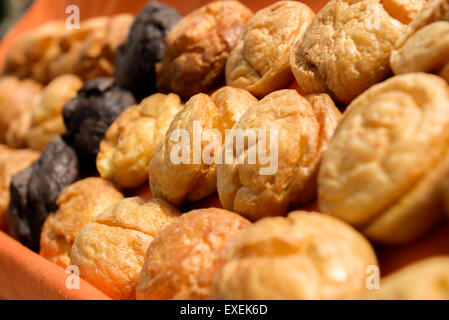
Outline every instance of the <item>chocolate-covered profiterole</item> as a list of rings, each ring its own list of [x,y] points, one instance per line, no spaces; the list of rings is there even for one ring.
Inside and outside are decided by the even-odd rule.
[[[40,158],[29,167],[23,171],[13,176],[10,187],[10,201],[8,209],[8,218],[10,225],[10,232],[12,236],[34,251],[38,251],[41,231],[42,226],[49,213],[57,210],[56,200],[62,189],[76,181],[79,175],[79,163],[75,152],[63,139],[59,138],[52,141],[43,152]]]
[[[132,93],[125,89],[119,88],[115,83],[114,78],[98,78],[86,82],[76,97],[69,101],[65,106],[63,112],[64,121],[67,129],[67,134],[83,165],[83,169],[95,169],[96,157],[99,151],[99,145],[109,127],[116,118],[127,108],[135,104],[136,102]]]
[[[175,9],[165,4],[157,2],[149,2],[136,17],[133,23],[127,39],[117,50],[117,55],[115,67],[115,76],[117,84],[132,91],[138,99],[143,99],[156,91],[156,84],[155,64],[163,59],[166,46],[164,40],[168,33],[181,18],[181,14]]]

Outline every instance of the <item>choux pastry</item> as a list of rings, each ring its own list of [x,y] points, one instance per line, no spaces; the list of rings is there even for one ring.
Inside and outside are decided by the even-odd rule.
[[[406,16],[413,15],[425,1],[421,0],[411,0],[405,1],[393,0],[389,1],[377,0],[331,0],[315,17],[306,32],[303,39],[296,44],[293,51],[291,61],[291,68],[301,89],[307,93],[313,93],[328,92],[341,102],[347,104],[374,84],[383,80],[388,77],[390,73],[389,60],[390,54],[398,40],[408,26],[398,20]]]
[[[231,161],[223,159],[217,170],[217,187],[222,206],[226,209],[239,213],[252,220],[256,220],[264,217],[284,215],[292,208],[310,202],[316,198],[316,179],[322,156],[326,150],[340,117],[340,113],[329,96],[325,94],[312,96],[307,99],[302,97],[294,90],[285,89],[271,93],[247,111],[235,126],[233,130],[245,134],[250,130],[255,138],[252,144],[248,143],[242,148],[225,145],[224,157],[230,157]],[[257,134],[262,128],[264,135]],[[226,142],[233,142],[232,138]]]
[[[401,243],[413,240],[426,231],[442,218],[444,214],[441,191],[441,185],[449,169],[449,90],[446,82],[437,76],[421,73],[410,73],[394,77],[371,88],[354,100],[345,112],[327,151],[324,156],[318,179],[319,195],[319,206],[322,212],[333,215],[351,224],[359,229],[372,240],[387,244]]]
[[[250,226],[250,222],[238,215],[221,209],[210,208],[192,211],[183,215],[159,234],[151,244],[148,250],[143,268],[139,278],[137,289],[137,300],[162,300],[166,299],[183,300],[197,300],[209,298],[215,273],[219,268],[226,253],[240,234]]]
[[[49,142],[63,134],[66,131],[62,115],[63,108],[68,101],[76,96],[78,91],[82,86],[82,82],[77,76],[68,74],[60,76],[52,81],[45,87],[37,101],[31,109],[31,125],[26,137],[27,145],[31,148],[38,150],[43,150]]]
[[[71,248],[77,235],[84,225],[96,219],[101,213],[118,201],[123,199],[123,195],[116,188],[113,184],[101,178],[91,177],[79,181],[63,189],[56,202],[58,209],[53,213],[48,216],[43,226],[40,241],[40,255],[64,268],[68,268],[70,261],[70,254]]]
[[[449,30],[449,1],[445,0],[429,0],[424,7],[399,40],[391,54],[390,61],[391,67],[395,74],[400,74],[412,72],[433,72],[438,73],[447,80],[449,81],[449,38],[448,34]]]
[[[0,152],[0,230],[6,230],[7,226],[7,209],[10,197],[10,193],[9,189],[11,180],[15,174],[20,172],[28,167],[39,157],[39,153],[35,151],[26,149],[22,149],[20,150],[11,150],[4,152]]]
[[[13,125],[14,122],[25,114],[29,113],[33,105],[41,92],[42,88],[41,85],[30,79],[22,80],[12,76],[5,76],[0,79],[0,143],[6,143],[12,147],[20,148],[25,146],[25,139],[27,127],[23,128],[20,126]]]
[[[180,212],[165,201],[158,199],[146,200],[139,198],[128,198],[115,203],[98,216],[95,222],[91,222],[85,225],[78,234],[72,247],[70,258],[70,264],[78,267],[80,271],[80,276],[113,299],[122,299],[131,300],[136,298],[136,287],[148,247],[158,233],[175,221]]]
[[[227,85],[242,88],[261,98],[273,91],[288,87],[293,80],[293,75],[290,69],[290,51],[294,43],[301,40],[308,26],[315,15],[309,7],[299,2],[293,1],[279,1],[257,12],[246,25],[241,36],[232,50],[226,64],[226,79]]]
[[[159,90],[166,92],[174,92],[187,99],[196,94],[206,92],[224,80],[225,64],[231,50],[241,33],[245,24],[252,15],[251,11],[238,1],[232,0],[228,1],[214,1],[196,10],[184,17],[174,26],[165,39],[166,45],[165,55],[162,61],[156,65],[157,79],[157,86]]]
[[[242,299],[257,300],[275,300],[279,299],[290,300],[357,299],[366,286],[367,270],[372,266],[377,267],[377,260],[374,251],[369,243],[363,236],[346,224],[332,217],[312,212],[295,211],[289,214],[287,218],[279,217],[263,219],[257,222],[238,238],[216,275],[213,288],[212,299],[238,300]]]
[[[100,144],[100,151],[97,157],[97,168],[101,176],[115,182],[119,186],[123,188],[130,188],[137,187],[148,180],[148,167],[151,160],[159,143],[164,137],[171,122],[177,113],[181,110],[183,106],[179,97],[175,94],[166,95],[158,93],[143,100],[139,105],[128,108],[109,128],[104,139]]]
[[[224,87],[215,92],[211,97],[204,94],[199,94],[192,97],[175,117],[170,126],[165,137],[158,147],[150,164],[149,172],[151,189],[155,197],[163,198],[177,206],[187,201],[198,201],[217,191],[217,183],[216,164],[227,130],[231,129],[247,110],[256,104],[257,100],[246,90],[229,87]],[[210,138],[206,136],[208,130],[215,130]]]

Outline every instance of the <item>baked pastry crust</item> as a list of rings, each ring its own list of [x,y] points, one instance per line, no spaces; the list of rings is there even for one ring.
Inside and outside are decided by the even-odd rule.
[[[34,105],[31,109],[31,125],[26,137],[27,145],[32,148],[38,150],[43,150],[49,142],[63,134],[66,131],[62,115],[63,108],[68,101],[76,96],[78,91],[83,85],[82,81],[75,75],[66,74],[59,77],[50,82],[44,89]]]
[[[291,1],[279,1],[257,12],[246,25],[241,36],[232,50],[226,64],[226,79],[227,85],[242,88],[261,98],[273,91],[287,87],[293,80],[293,75],[290,69],[290,51],[295,41],[301,41],[306,30],[315,15],[309,7],[299,2]]]
[[[235,44],[242,31],[245,24],[252,15],[251,11],[238,1],[214,1],[192,12],[180,20],[169,33],[165,41],[167,46],[163,60],[156,65],[157,81],[157,88],[164,92],[174,92],[186,99],[196,94],[210,90],[224,79],[224,72],[226,61],[232,48]]]
[[[110,207],[97,217],[96,221],[86,224],[77,235],[70,254],[70,264],[78,267],[80,271],[80,276],[113,299],[131,300],[136,298],[136,284],[144,262],[146,250],[156,235],[174,221],[180,213],[177,209],[161,199],[146,200],[139,198],[127,198]]]
[[[331,214],[359,228],[372,240],[384,243],[402,243],[414,239],[426,231],[443,217],[443,209],[441,198],[441,183],[449,168],[448,144],[449,140],[449,92],[446,82],[437,76],[420,73],[412,73],[392,78],[369,89],[355,100],[347,109],[324,157],[319,176],[319,205],[322,212]]]
[[[380,289],[376,290],[367,291],[363,298],[371,300],[449,300],[449,290],[447,284],[449,281],[449,258],[445,256],[430,258],[413,263],[394,273],[381,280]]]
[[[34,100],[34,103],[31,103],[29,109],[23,112],[9,123],[8,130],[6,133],[6,138],[5,138],[7,145],[17,149],[23,148],[27,147],[27,142],[26,140],[28,132],[31,126],[31,112],[32,106],[36,103],[39,98],[39,94],[37,94]]]
[[[22,78],[31,78],[43,84],[47,84],[54,79],[65,74],[77,74],[83,81],[103,76],[112,76],[114,72],[115,52],[118,46],[125,40],[134,17],[130,14],[119,14],[111,17],[95,17],[82,22],[79,29],[67,29],[65,21],[57,21],[48,23],[21,36],[13,45],[7,57],[3,73],[12,74]]]
[[[204,94],[199,94],[192,97],[175,117],[170,126],[165,137],[158,147],[150,164],[149,170],[151,190],[156,197],[163,198],[177,206],[181,205],[185,201],[197,201],[215,192],[217,187],[216,164],[219,154],[213,154],[214,161],[210,164],[203,162],[204,158],[199,159],[199,163],[195,164],[194,157],[196,138],[194,131],[196,121],[201,121],[201,130],[216,129],[220,132],[222,140],[218,142],[222,145],[227,129],[231,129],[247,110],[258,102],[247,90],[228,87],[224,87],[215,92],[211,97]],[[172,133],[179,130],[187,130],[189,138],[189,154],[190,164],[184,163],[177,164],[172,161],[172,153],[180,142],[172,139]],[[209,142],[202,141],[200,147],[200,155],[202,156]]]
[[[406,25],[396,20],[410,11],[410,15],[417,10],[411,3],[419,3],[413,0],[405,1],[385,1],[390,4],[393,2],[398,5],[385,7],[383,0],[331,0],[316,16],[305,33],[303,40],[295,45],[291,61],[291,68],[301,89],[307,93],[327,92],[343,103],[347,104],[372,85],[385,79],[390,74],[389,61],[390,54],[396,42],[406,29]]]
[[[109,128],[104,139],[100,145],[100,151],[97,157],[97,168],[101,176],[115,182],[122,188],[131,188],[139,186],[148,180],[148,167],[156,148],[164,137],[171,122],[175,116],[183,107],[182,103],[178,95],[174,94],[164,95],[159,93],[151,96],[145,99],[138,105],[129,108],[123,113],[119,117]]]
[[[159,234],[150,245],[139,279],[137,289],[137,300],[160,300],[164,299],[183,300],[197,300],[209,298],[214,276],[228,250],[240,234],[251,225],[247,220],[236,214],[221,209],[211,208],[192,211],[183,215]]]
[[[277,171],[267,175],[262,175],[261,170],[269,166],[257,158],[256,164],[250,164],[248,160],[248,145],[239,154],[234,149],[232,162],[226,161],[218,165],[217,176],[217,185],[219,197],[224,208],[239,213],[252,220],[256,220],[264,217],[271,216],[285,215],[291,207],[296,207],[302,204],[306,204],[316,198],[316,178],[322,156],[325,151],[336,127],[341,114],[327,94],[315,95],[303,99],[296,91],[287,89],[274,92],[268,95],[246,113],[235,126],[234,130],[255,130],[262,128],[266,130],[266,137],[268,141],[275,138],[276,129],[278,133],[277,154],[267,146],[267,156],[277,157]],[[257,137],[256,143],[260,144],[261,137]],[[243,164],[238,161],[241,157],[245,160]]]
[[[249,228],[236,242],[227,256],[215,278],[212,299],[239,300],[267,300],[278,299],[287,300],[332,299],[356,299],[364,291],[367,266],[377,266],[377,260],[374,251],[368,241],[359,233],[341,221],[329,216],[313,212],[296,211],[289,214],[287,218],[279,217],[262,219]]]
[[[31,78],[42,84],[46,84],[52,80],[50,76],[49,62],[58,57],[62,53],[59,44],[62,37],[71,32],[67,29],[64,21],[54,21],[45,24],[25,34],[16,40],[8,53],[3,71],[6,74],[13,74],[20,78]]]
[[[76,64],[80,62],[79,59],[83,51],[84,44],[91,35],[95,33],[98,34],[104,34],[108,24],[109,18],[105,16],[101,16],[88,19],[82,22],[79,29],[74,29],[72,30],[68,29],[63,33],[57,34],[58,38],[56,42],[58,51],[57,55],[48,61],[42,61],[41,63],[47,63],[47,67],[49,72],[49,81],[65,74],[74,74],[75,72]],[[101,52],[101,48],[97,48],[97,55]]]
[[[120,44],[126,40],[130,27],[134,19],[133,15],[129,14],[119,14],[106,18],[106,23],[100,28],[94,28],[85,39],[79,48],[78,54],[73,64],[72,73],[76,74],[84,80],[94,79],[100,77],[114,76],[114,68],[116,57],[116,51]]]
[[[68,268],[70,261],[70,251],[75,239],[75,238],[84,225],[96,219],[102,212],[115,203],[124,198],[120,191],[118,191],[114,185],[105,179],[93,177],[81,180],[63,189],[56,202],[58,210],[48,216],[43,226],[40,241],[40,255],[58,265],[64,268]]]
[[[395,74],[402,74],[412,72],[432,72],[441,73],[444,78],[447,71],[444,67],[449,63],[449,2],[446,0],[430,0],[427,3],[399,40],[391,54],[390,61],[391,67]]]
[[[22,127],[12,126],[12,123],[25,114],[30,112],[30,110],[41,92],[42,88],[39,84],[34,81],[29,79],[25,80],[20,80],[13,76],[5,76],[0,79],[0,143],[6,143],[13,147],[21,147],[25,146],[24,132],[22,131]]]
[[[6,230],[7,226],[7,209],[10,197],[9,189],[12,176],[30,166],[39,157],[39,153],[35,151],[27,149],[18,150],[4,149],[8,151],[0,152],[0,230]]]

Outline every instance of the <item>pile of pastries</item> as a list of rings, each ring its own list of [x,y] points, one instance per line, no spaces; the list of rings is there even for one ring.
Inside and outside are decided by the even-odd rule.
[[[390,246],[413,242],[446,219],[449,205],[449,0],[331,0],[316,14],[306,5],[297,1],[279,1],[254,13],[236,0],[210,2],[183,17],[174,7],[150,1],[136,17],[126,14],[85,20],[77,30],[68,30],[62,22],[51,22],[19,38],[8,55],[0,85],[0,226],[20,242],[61,267],[77,266],[81,277],[113,299],[449,299],[449,257],[437,257],[418,262],[380,280],[377,286],[370,272],[380,269],[373,244]],[[226,135],[239,131],[256,132],[260,129],[279,138],[267,148],[277,163],[274,172],[260,155],[248,163],[254,145],[268,142],[257,136],[240,148],[226,149]],[[199,123],[201,131],[214,130],[218,135],[209,137],[220,149],[190,138],[179,150],[179,129],[193,137]],[[187,152],[187,161],[172,161],[180,152]],[[196,161],[195,150],[212,161]],[[218,193],[219,204],[209,202]],[[149,185],[152,195],[142,191]]]

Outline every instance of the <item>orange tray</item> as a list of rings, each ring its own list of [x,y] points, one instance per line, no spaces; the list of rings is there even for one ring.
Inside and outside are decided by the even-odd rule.
[[[96,299],[101,300],[110,298],[81,279],[79,290],[70,290],[66,288],[67,275],[64,269],[51,263],[23,246],[4,233],[0,231],[0,297],[7,299],[72,299],[79,300]],[[136,14],[148,0],[135,0],[131,1],[119,0],[62,0],[58,1],[50,0],[37,0],[19,22],[4,38],[0,44],[0,67],[4,63],[5,56],[14,40],[23,33],[36,27],[48,21],[66,18],[65,9],[68,5],[79,5],[82,20],[99,15],[108,15],[126,12]],[[412,244],[398,247],[376,247],[383,275],[388,274],[409,263],[420,259],[436,255],[449,254],[449,225],[444,225],[436,228],[420,240]],[[184,15],[210,1],[204,0],[191,0],[187,1],[177,0],[162,0],[175,7]],[[220,207],[218,196],[214,195],[204,200],[183,209],[187,210],[204,207]],[[254,11],[256,11],[276,1],[275,0],[241,0]],[[301,0],[317,12],[327,1],[323,0]],[[145,186],[131,193],[147,198],[151,197],[148,187]],[[292,88],[298,89],[296,85],[292,84]],[[316,206],[309,206],[312,211]]]

